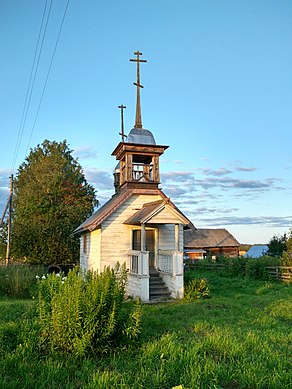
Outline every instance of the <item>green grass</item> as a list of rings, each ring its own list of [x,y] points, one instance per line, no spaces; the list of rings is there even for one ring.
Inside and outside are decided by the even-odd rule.
[[[144,304],[142,310],[142,333],[140,342],[137,346],[117,351],[113,354],[80,359],[58,355],[50,356],[43,354],[27,340],[34,338],[34,300],[0,299],[0,389],[19,388],[142,388],[157,388],[166,389],[181,385],[185,388],[240,389],[273,389],[292,388],[292,366],[291,362],[292,348],[292,313],[291,286],[269,281],[258,281],[220,276],[212,272],[197,271],[193,276],[197,278],[207,278],[210,289],[210,298],[191,302],[185,301],[152,305]]]

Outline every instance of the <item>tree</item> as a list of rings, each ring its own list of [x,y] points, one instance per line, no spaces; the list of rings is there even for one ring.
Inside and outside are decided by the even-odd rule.
[[[283,236],[279,236],[275,235],[271,238],[268,244],[269,249],[268,252],[270,255],[281,256],[286,249],[286,244],[287,238],[285,232]]]
[[[282,265],[285,266],[292,266],[292,227],[290,230],[289,237],[287,240],[286,245],[286,249],[283,253],[282,258]]]
[[[44,264],[55,263],[65,263],[77,261],[79,256],[79,238],[73,235],[73,230],[92,214],[94,206],[98,204],[93,187],[87,183],[82,169],[77,160],[72,157],[72,151],[68,147],[66,140],[59,142],[45,140],[42,144],[33,149],[18,170],[14,185],[13,211],[13,229],[12,242],[13,256],[18,259],[25,259],[30,263],[40,263]]]

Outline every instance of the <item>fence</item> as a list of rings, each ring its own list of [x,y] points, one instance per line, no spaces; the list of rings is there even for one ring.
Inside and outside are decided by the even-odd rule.
[[[267,272],[267,276],[277,279],[284,282],[291,283],[292,283],[292,267],[278,266],[268,266],[264,268]],[[186,268],[193,269],[195,269],[200,268],[206,270],[213,270],[220,271],[225,270],[228,266],[228,264],[205,263],[201,263],[198,261],[199,262],[188,264],[186,264]]]
[[[264,268],[268,271],[269,276],[288,283],[292,282],[292,267],[278,266],[276,267],[268,267]]]

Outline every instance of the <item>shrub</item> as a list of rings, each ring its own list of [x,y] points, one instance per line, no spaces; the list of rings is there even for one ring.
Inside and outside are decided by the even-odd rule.
[[[125,302],[124,298],[126,278],[126,270],[118,265],[113,269],[108,267],[101,273],[90,271],[80,275],[76,269],[69,272],[67,278],[54,274],[48,275],[46,279],[40,279],[38,298],[38,318],[40,329],[41,346],[46,350],[52,352],[56,351],[81,356],[97,352],[106,352],[113,348],[125,345],[132,342],[137,338],[140,331],[140,303],[137,301],[133,308],[133,302]]]
[[[36,285],[36,275],[42,273],[44,268],[41,266],[14,265],[13,265],[7,266],[0,266],[0,296],[7,297],[23,298],[27,298],[31,297],[34,289]]]
[[[208,285],[207,280],[203,278],[204,279],[193,279],[186,282],[184,290],[184,298],[187,300],[193,300],[205,298],[209,296],[209,289]]]
[[[257,279],[268,279],[269,277],[268,271],[267,271],[266,267],[273,266],[280,266],[280,258],[278,257],[270,256],[266,255],[255,259],[249,258],[246,264],[245,275],[250,278]]]
[[[233,277],[246,277],[254,279],[268,279],[269,277],[266,267],[273,266],[280,266],[280,258],[275,256],[270,256],[266,255],[258,258],[248,258],[242,257],[228,258],[225,263],[226,265],[225,275]]]

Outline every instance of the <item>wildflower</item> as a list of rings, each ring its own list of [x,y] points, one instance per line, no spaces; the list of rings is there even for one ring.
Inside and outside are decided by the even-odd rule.
[[[62,281],[65,281],[67,277],[63,276],[65,277],[62,277]]]
[[[41,278],[37,275],[36,274],[36,279],[37,279]]]
[[[42,279],[46,279],[46,276],[44,275],[43,274]]]
[[[60,277],[60,273],[56,273],[56,276],[59,277]]]

